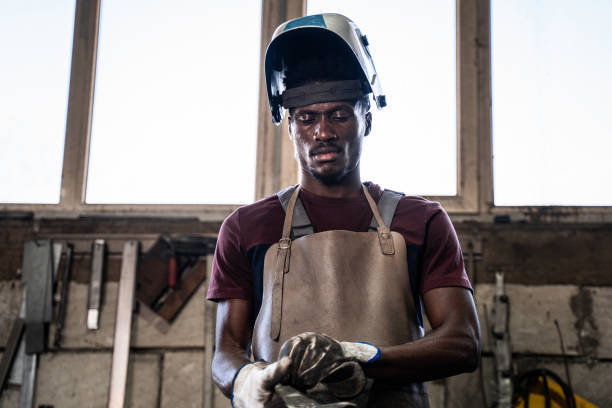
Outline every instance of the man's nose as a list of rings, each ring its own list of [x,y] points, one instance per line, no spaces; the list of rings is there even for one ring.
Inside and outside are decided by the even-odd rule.
[[[337,136],[329,120],[323,116],[317,121],[317,125],[315,126],[314,133],[315,140],[320,141],[325,141],[330,140],[337,139]]]

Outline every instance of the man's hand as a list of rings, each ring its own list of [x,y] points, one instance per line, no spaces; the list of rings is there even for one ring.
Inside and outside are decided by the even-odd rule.
[[[290,365],[291,367],[291,359],[286,357],[274,363],[258,362],[248,364],[242,367],[237,374],[233,385],[232,402],[233,408],[261,408],[272,399],[274,386],[279,383],[288,376]]]
[[[365,386],[366,380],[359,363],[366,363],[374,360],[380,355],[377,347],[363,343],[340,342],[324,334],[306,332],[288,339],[282,346],[279,352],[279,358],[288,357],[292,360],[291,377],[291,384],[298,389],[304,391],[316,386],[323,387],[332,394],[340,398],[350,398],[359,394]]]

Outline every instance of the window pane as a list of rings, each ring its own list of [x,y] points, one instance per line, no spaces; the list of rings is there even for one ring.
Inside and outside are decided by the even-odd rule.
[[[69,78],[75,6],[75,0],[46,1],[42,0],[0,1],[0,49],[2,53],[0,71],[0,203],[59,203]]]
[[[495,203],[499,205],[612,205],[612,191],[610,179],[612,168],[610,153],[612,149],[612,80],[610,74],[612,70],[612,2],[591,0],[578,2],[566,0],[519,0],[509,1],[497,0],[492,2],[492,62],[494,179]]]
[[[385,187],[413,194],[432,195],[456,195],[456,63],[455,0],[410,1],[378,0],[374,7],[370,0],[308,0],[308,14],[327,12],[337,12],[351,18],[368,37],[371,52],[389,105],[380,111],[373,107],[373,127],[371,135],[365,138],[361,169],[362,179],[377,182]]]
[[[88,203],[247,203],[254,199],[255,157],[259,68],[260,6],[258,1],[208,2],[185,0],[167,2],[144,0],[104,0],[102,7],[87,198]]]

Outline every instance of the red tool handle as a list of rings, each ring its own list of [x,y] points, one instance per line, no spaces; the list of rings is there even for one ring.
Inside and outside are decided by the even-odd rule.
[[[168,274],[168,286],[173,289],[176,285],[177,279],[177,270],[176,257],[172,256],[169,261]]]

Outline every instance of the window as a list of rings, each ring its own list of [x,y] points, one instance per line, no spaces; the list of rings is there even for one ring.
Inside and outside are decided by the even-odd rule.
[[[371,2],[363,0],[308,0],[307,13],[337,12],[351,18],[368,38],[372,55],[381,80],[383,90],[387,97],[388,106],[379,112],[373,105],[373,131],[365,140],[361,167],[362,179],[377,182],[385,187],[413,194],[454,196],[457,192],[457,169],[456,39],[456,17],[455,2],[451,0],[441,0],[417,2],[377,1],[375,8]]]
[[[2,62],[0,66],[0,184],[0,203],[59,203],[70,66],[75,6],[74,0],[45,1],[41,0],[19,1],[8,1],[0,3],[0,48],[2,52]]]
[[[254,196],[255,158],[259,70],[260,18],[260,3],[247,0],[235,2],[203,2],[192,0],[165,2],[104,0],[102,4],[87,193],[87,203],[184,204],[235,204],[252,202]]]
[[[536,2],[529,0],[501,1],[492,1],[492,83],[494,178],[495,205],[612,205],[612,191],[610,187],[612,139],[612,77],[612,25],[612,3],[599,1],[540,0]]]

